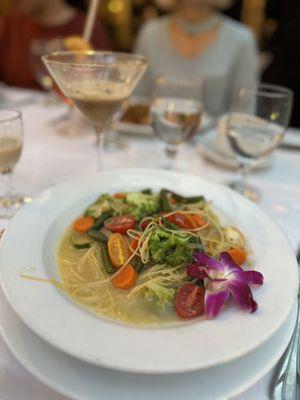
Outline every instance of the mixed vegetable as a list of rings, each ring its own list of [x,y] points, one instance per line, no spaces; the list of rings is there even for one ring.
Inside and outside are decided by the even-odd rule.
[[[148,189],[138,192],[103,194],[88,208],[83,216],[74,222],[69,244],[79,251],[83,251],[96,244],[99,246],[102,262],[100,267],[104,270],[112,285],[119,290],[126,291],[128,298],[140,297],[162,309],[173,308],[179,317],[184,319],[197,317],[204,314],[209,318],[215,317],[227,299],[232,296],[241,308],[253,312],[258,308],[248,285],[253,284],[260,285],[264,282],[262,274],[256,271],[243,269],[243,265],[247,262],[248,254],[243,234],[235,227],[221,225],[209,202],[202,196],[185,197],[164,188],[157,194]]]

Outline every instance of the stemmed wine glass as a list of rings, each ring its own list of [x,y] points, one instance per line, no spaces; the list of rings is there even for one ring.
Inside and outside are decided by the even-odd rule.
[[[258,189],[248,184],[246,178],[247,174],[253,163],[267,156],[272,153],[282,140],[289,123],[291,112],[293,99],[293,95],[291,91],[284,87],[268,84],[261,84],[254,87],[241,87],[237,93],[228,118],[226,132],[229,143],[239,162],[241,175],[241,179],[229,183],[230,187],[251,200],[256,201],[261,197]]]
[[[48,95],[44,105],[53,104],[57,103],[58,99],[54,91],[53,84],[53,80],[48,71],[46,67],[42,61],[41,57],[52,52],[64,49],[62,48],[62,40],[58,39],[34,39],[31,43],[30,47],[31,61],[31,65],[34,76],[36,80],[41,87],[48,92]]]
[[[202,87],[201,82],[188,81],[165,77],[159,77],[156,81],[153,89],[150,113],[151,117],[151,122],[154,132],[165,144],[165,150],[167,158],[166,169],[173,169],[178,151],[178,145],[188,141],[199,131],[203,108],[201,100],[201,95]]]
[[[65,39],[61,38],[53,38],[51,39],[34,39],[31,43],[30,49],[31,51],[31,66],[36,80],[47,92],[44,103],[45,106],[56,105],[62,102],[67,106],[67,111],[50,122],[59,132],[66,136],[71,137],[79,136],[82,131],[82,123],[81,118],[78,118],[78,112],[74,108],[72,101],[65,96],[54,81],[42,60],[42,57],[50,53],[67,50],[64,43]]]
[[[21,112],[16,110],[0,110],[0,173],[2,176],[2,180],[4,184],[4,192],[0,197],[0,217],[5,218],[11,218],[20,207],[25,203],[31,201],[30,197],[24,196],[14,193],[12,186],[12,177],[13,171],[21,155],[23,143],[23,125]]]
[[[115,114],[119,112],[125,100],[130,96],[146,69],[147,63],[145,58],[141,56],[114,52],[88,51],[68,52],[58,52],[42,57],[45,64],[56,82],[65,95],[72,100],[75,105],[94,126],[97,138],[98,158],[99,168],[102,160],[103,138],[103,131],[108,128]]]

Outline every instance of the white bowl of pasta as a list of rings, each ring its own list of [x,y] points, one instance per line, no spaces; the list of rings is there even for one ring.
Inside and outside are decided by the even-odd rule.
[[[273,221],[255,205],[225,187],[213,184],[195,176],[155,170],[123,170],[100,173],[75,179],[55,186],[44,192],[21,210],[11,222],[2,240],[0,265],[2,286],[8,300],[21,319],[38,335],[57,348],[82,360],[113,369],[146,373],[164,373],[181,372],[207,368],[225,363],[248,353],[264,343],[284,324],[293,306],[297,291],[297,264],[287,239]]]

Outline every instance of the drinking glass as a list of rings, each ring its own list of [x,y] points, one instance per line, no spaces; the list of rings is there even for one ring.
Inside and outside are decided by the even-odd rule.
[[[23,204],[31,200],[30,198],[14,193],[12,187],[12,175],[16,164],[21,156],[23,141],[23,125],[21,112],[16,110],[0,110],[0,171],[4,187],[4,194],[0,198],[0,217],[5,218],[11,218],[15,213]]]
[[[103,143],[103,133],[111,123],[114,117],[121,109],[125,101],[132,93],[136,85],[144,73],[147,66],[146,59],[141,56],[123,53],[94,51],[68,51],[64,52],[59,52],[48,55],[42,58],[53,78],[66,96],[71,99],[74,104],[90,122],[94,125],[97,139],[98,159],[98,165],[101,167]]]
[[[199,131],[202,115],[203,108],[201,98],[202,86],[200,82],[180,80],[167,77],[159,77],[155,82],[152,97],[150,112],[151,118],[151,122],[154,132],[165,144],[165,150],[167,161],[164,167],[167,169],[174,169],[176,158],[178,151],[178,145],[188,141]]]
[[[54,83],[52,78],[49,72],[46,67],[42,61],[41,57],[55,51],[61,50],[63,45],[61,39],[34,39],[31,43],[30,47],[31,59],[31,65],[34,76],[37,82],[42,88],[48,92],[48,95],[45,102],[46,105],[51,104],[57,104],[58,98],[54,90]]]
[[[80,121],[77,114],[72,101],[65,96],[55,82],[42,60],[42,57],[50,53],[57,51],[61,51],[65,50],[64,39],[62,38],[54,38],[52,39],[34,39],[31,43],[30,49],[31,53],[31,65],[34,76],[39,85],[47,92],[44,103],[45,106],[54,105],[58,104],[62,101],[67,107],[66,112],[51,122],[59,132],[68,137],[74,137],[78,136],[82,133]]]
[[[292,107],[293,95],[291,91],[284,87],[268,84],[261,84],[254,87],[241,87],[237,93],[228,118],[226,132],[229,143],[239,162],[240,179],[229,183],[230,187],[251,200],[256,201],[260,198],[260,194],[257,188],[249,185],[246,178],[249,170],[254,163],[266,157],[272,153],[282,140],[289,123]]]

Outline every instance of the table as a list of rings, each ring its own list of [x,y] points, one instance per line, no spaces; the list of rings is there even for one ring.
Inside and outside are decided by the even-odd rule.
[[[19,191],[34,196],[50,186],[67,179],[91,172],[96,171],[96,160],[95,137],[94,133],[90,126],[78,118],[78,123],[83,124],[82,134],[73,137],[60,134],[55,126],[55,121],[66,112],[65,106],[61,105],[45,106],[45,99],[43,94],[37,92],[12,89],[7,89],[6,95],[8,103],[20,108],[23,113],[25,134],[24,139],[24,150],[15,172],[14,182]],[[251,181],[260,188],[263,195],[260,206],[282,227],[296,252],[300,245],[299,227],[300,223],[300,152],[278,150],[274,155],[271,168],[252,173]],[[44,385],[26,371],[12,355],[0,337],[0,400],[65,400],[67,399]],[[122,138],[128,147],[122,150],[106,152],[104,159],[105,168],[128,168],[139,167],[160,168],[164,157],[162,144],[153,137],[140,137],[127,135]],[[201,159],[196,143],[192,143],[181,147],[178,157],[189,173],[202,176],[214,182],[223,183],[233,178],[234,172],[225,169],[221,169]],[[272,372],[246,392],[235,398],[235,400],[268,399],[268,387]],[[287,137],[300,142],[300,131],[289,130]],[[5,228],[9,221],[0,219],[0,228]]]

